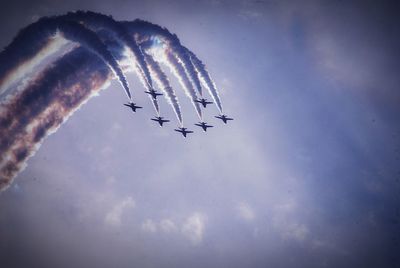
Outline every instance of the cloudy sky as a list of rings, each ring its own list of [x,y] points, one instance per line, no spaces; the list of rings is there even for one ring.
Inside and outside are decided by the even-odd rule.
[[[148,119],[153,116],[152,108],[137,78],[130,74],[128,78],[138,103],[145,107],[135,115],[120,105],[126,100],[117,81],[74,114],[55,134],[49,136],[23,172],[19,174],[10,188],[0,194],[0,260],[8,267],[300,267],[400,267],[400,184],[400,78],[398,12],[400,6],[378,1],[219,1],[150,1],[38,0],[30,1],[14,0],[1,6],[0,47],[6,46],[21,28],[46,15],[62,14],[70,10],[86,9],[112,15],[117,20],[143,19],[166,27],[205,62],[220,91],[225,112],[236,119],[226,126],[213,117],[219,112],[215,107],[205,109],[205,121],[216,126],[205,133],[198,130],[185,140],[172,130],[177,124],[169,106],[162,100],[161,112],[173,122],[162,129]],[[185,124],[189,126],[197,121],[191,105],[180,91]],[[179,84],[171,77],[172,84],[179,90]]]

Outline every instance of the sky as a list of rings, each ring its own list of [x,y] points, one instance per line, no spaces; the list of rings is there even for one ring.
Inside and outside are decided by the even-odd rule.
[[[117,80],[79,109],[58,131],[47,138],[34,157],[29,159],[27,168],[16,177],[10,188],[0,194],[0,259],[5,267],[340,267],[400,267],[400,146],[399,105],[400,99],[398,5],[385,1],[181,1],[88,1],[29,1],[15,0],[1,6],[0,47],[7,46],[19,30],[43,16],[56,15],[79,9],[90,10],[113,16],[117,20],[143,19],[167,28],[205,63],[219,89],[225,113],[235,119],[225,125],[213,117],[219,113],[215,106],[204,109],[204,120],[215,127],[204,133],[192,125],[199,120],[174,77],[169,75],[181,103],[185,126],[197,131],[186,139],[172,130],[178,125],[173,112],[165,101],[160,101],[161,113],[172,121],[161,129],[148,119],[155,115],[137,76],[127,74],[134,96],[143,109],[134,115],[121,104],[126,100]]]

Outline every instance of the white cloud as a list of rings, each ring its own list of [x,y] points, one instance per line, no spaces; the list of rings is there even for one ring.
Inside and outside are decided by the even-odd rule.
[[[182,233],[195,245],[196,245],[202,242],[205,226],[206,217],[202,214],[196,212],[189,217],[187,218],[182,227]]]
[[[155,233],[159,231],[166,233],[171,233],[177,231],[178,228],[177,227],[174,221],[170,219],[163,219],[158,223],[155,221],[151,219],[147,219],[147,220],[143,222],[141,227],[143,231],[151,233]]]
[[[161,230],[166,233],[176,232],[177,228],[175,224],[172,220],[168,219],[165,219],[161,220],[159,225]]]
[[[245,202],[240,202],[237,206],[236,208],[238,213],[239,217],[245,220],[246,221],[253,221],[255,218],[255,214],[253,209]]]
[[[149,219],[147,219],[147,220],[143,222],[141,226],[142,230],[146,232],[153,233],[157,232],[157,225],[153,220]]]
[[[135,202],[132,197],[129,196],[118,203],[107,213],[105,217],[105,221],[107,225],[116,226],[120,226],[121,224],[121,220],[123,212],[127,209],[136,207],[135,206]]]

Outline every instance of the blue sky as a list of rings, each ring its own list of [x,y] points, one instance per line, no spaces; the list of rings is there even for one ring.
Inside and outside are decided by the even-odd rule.
[[[8,190],[0,194],[0,257],[11,267],[261,267],[396,267],[400,265],[399,257],[400,185],[399,93],[398,32],[392,6],[387,3],[326,1],[216,1],[149,1],[145,2],[69,1],[32,1],[21,10],[19,0],[3,10],[0,45],[6,46],[20,29],[41,16],[58,14],[77,9],[87,9],[113,15],[116,20],[144,19],[168,28],[206,64],[220,91],[225,113],[235,118],[232,124],[224,125],[214,119],[217,109],[212,107],[205,109],[205,120],[216,126],[205,134],[199,131],[185,140],[171,130],[177,125],[172,111],[165,102],[161,103],[161,113],[174,121],[165,128],[156,127],[149,119],[154,113],[138,79],[128,74],[134,97],[146,108],[134,115],[120,105],[126,100],[117,81],[74,114],[57,132],[49,137]],[[196,113],[171,75],[172,83],[180,98],[185,125],[196,123]]]

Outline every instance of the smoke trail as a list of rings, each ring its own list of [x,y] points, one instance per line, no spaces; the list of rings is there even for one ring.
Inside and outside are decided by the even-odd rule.
[[[34,23],[22,30],[9,46],[2,51],[0,58],[0,62],[10,62],[11,66],[10,70],[14,69],[27,60],[32,58],[37,52],[42,50],[44,46],[48,45],[50,38],[56,35],[57,31],[61,33],[63,37],[71,41],[76,42],[84,46],[101,58],[112,70],[119,79],[129,99],[131,99],[131,96],[128,84],[125,77],[116,60],[108,50],[104,44],[94,32],[75,22],[62,20],[55,18],[41,18],[38,22]],[[11,72],[5,68],[8,66],[2,66],[0,70],[0,80],[6,76]]]
[[[179,61],[173,54],[168,51],[165,51],[165,55],[166,59],[164,62],[171,70],[178,79],[178,80],[185,92],[189,97],[191,99],[192,103],[194,106],[198,116],[202,122],[202,114],[201,109],[199,105],[195,100],[199,99],[198,98],[196,94],[196,92],[192,86],[192,83],[188,80],[186,76],[184,76],[178,75],[183,71],[183,67]]]
[[[221,114],[222,114],[223,111],[221,102],[218,91],[214,82],[211,78],[203,62],[192,52],[188,49],[184,47],[183,49],[185,49],[190,56],[190,58],[194,65],[197,71],[202,79],[203,83],[208,90],[213,99],[217,106]]]
[[[137,44],[133,36],[130,36],[124,26],[120,23],[116,21],[110,16],[102,14],[89,11],[79,11],[75,12],[70,12],[65,15],[58,17],[59,18],[81,22],[87,27],[96,32],[98,32],[101,28],[106,30],[127,47],[128,47],[134,58],[137,64],[133,65],[137,65],[139,73],[145,81],[144,84],[147,89],[152,89],[152,79],[147,65],[145,59],[143,52]]]
[[[15,176],[24,166],[25,161],[34,154],[46,136],[57,129],[67,118],[102,87],[111,77],[109,70],[96,58],[82,48],[78,48],[64,56],[36,77],[35,81],[28,86],[25,90],[13,96],[5,105],[0,116],[0,137],[2,137],[0,149],[2,160],[0,166],[0,191],[8,187]]]
[[[150,94],[149,96],[150,100],[151,101],[154,108],[157,114],[157,116],[161,116],[160,115],[159,107],[157,99],[153,98]]]
[[[144,53],[145,57],[147,63],[148,63],[151,74],[153,75],[155,80],[158,85],[159,88],[164,91],[165,95],[166,98],[171,105],[181,125],[182,125],[182,118],[181,111],[177,96],[176,95],[172,87],[171,86],[167,76],[166,75],[162,70],[158,63],[153,59],[153,57],[146,53],[145,54]]]
[[[131,22],[122,22],[129,31],[133,34],[138,34],[142,37],[157,37],[153,38],[155,43],[162,42],[167,46],[170,50],[179,60],[184,67],[180,73],[181,76],[188,76],[190,81],[194,84],[197,91],[198,91],[201,97],[202,93],[202,90],[200,81],[198,76],[187,52],[182,46],[178,37],[174,34],[170,33],[167,29],[143,20],[136,19],[135,21]]]
[[[37,50],[37,53],[29,57],[24,60],[15,57],[15,46],[9,46],[4,50],[8,52],[0,52],[0,62],[7,62],[7,64],[0,64],[0,96],[4,94],[8,90],[17,82],[26,77],[32,70],[37,68],[43,62],[49,58],[54,54],[61,48],[69,43],[66,39],[62,38],[57,34],[54,38],[51,38],[45,41],[41,44],[42,48]],[[32,48],[29,48],[33,51],[37,49],[30,47]],[[29,53],[25,49],[23,53]]]

